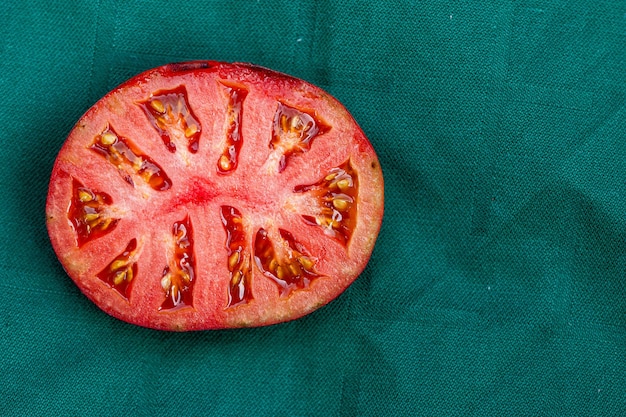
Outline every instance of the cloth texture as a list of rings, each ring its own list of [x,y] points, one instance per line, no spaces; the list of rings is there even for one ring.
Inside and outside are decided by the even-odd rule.
[[[0,236],[0,416],[386,416],[626,416],[626,2],[613,0],[397,1],[237,1],[5,0],[0,10]],[[264,328],[184,333],[160,332],[133,326],[109,317],[84,297],[59,265],[46,234],[44,210],[49,176],[58,150],[79,117],[104,94],[135,74],[163,64],[196,59],[249,62],[300,77],[328,91],[348,108],[377,150],[385,177],[385,219],[369,266],[347,291],[327,306],[300,320]]]

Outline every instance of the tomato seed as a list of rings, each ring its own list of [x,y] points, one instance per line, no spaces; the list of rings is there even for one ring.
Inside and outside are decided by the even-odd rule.
[[[278,265],[278,262],[274,259],[273,258],[270,262],[268,267],[271,272],[276,272],[276,269]]]
[[[98,219],[99,218],[99,214],[95,213],[88,213],[84,215],[84,219],[88,222],[92,222]]]
[[[302,256],[297,259],[305,270],[310,270],[313,268],[314,264],[314,262],[310,259],[304,256]]]
[[[231,166],[231,163],[227,155],[222,155],[219,160],[219,166],[221,171],[226,171],[230,170]]]
[[[168,291],[171,285],[171,277],[170,273],[167,273],[162,277],[161,282],[161,287],[164,289],[162,290]]]
[[[93,198],[92,194],[84,190],[79,190],[78,195],[80,201],[83,202],[88,202],[93,200]]]
[[[193,124],[192,124],[185,129],[185,135],[188,139],[189,138],[195,134],[198,130],[198,129],[197,125]]]
[[[229,256],[228,261],[229,270],[233,271],[235,267],[239,262],[240,255],[239,251],[235,251]]]
[[[243,275],[241,271],[239,270],[238,270],[234,272],[231,279],[231,283],[233,286],[237,286],[241,281],[241,279]]]
[[[159,113],[164,113],[165,111],[164,105],[163,104],[160,100],[156,99],[155,99],[150,102],[150,105],[153,109]]]
[[[114,285],[120,285],[126,278],[126,272],[125,270],[123,271],[119,271],[114,275],[113,282]]]
[[[109,131],[107,131],[100,136],[100,140],[102,144],[109,146],[114,144],[117,140],[117,136],[113,133]]]
[[[276,274],[277,278],[281,280],[284,278],[285,278],[286,272],[284,267],[280,265],[276,268]]]
[[[111,263],[109,267],[112,271],[114,271],[122,268],[126,266],[128,262],[120,259],[121,260],[116,260]]]
[[[342,179],[337,182],[337,185],[342,192],[345,192],[350,186],[350,181],[347,179]]]
[[[341,211],[343,211],[347,209],[349,204],[346,200],[338,198],[334,198],[332,203],[335,208]]]

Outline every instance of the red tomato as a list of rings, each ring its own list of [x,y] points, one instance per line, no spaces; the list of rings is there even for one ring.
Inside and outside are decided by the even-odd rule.
[[[163,66],[136,76],[103,97],[78,121],[57,157],[51,177],[46,211],[49,236],[61,264],[83,293],[108,314],[133,324],[158,329],[180,331],[268,325],[301,317],[334,299],[362,272],[372,252],[383,215],[383,176],[375,151],[347,110],[327,93],[299,79],[251,65],[210,62],[193,62]]]

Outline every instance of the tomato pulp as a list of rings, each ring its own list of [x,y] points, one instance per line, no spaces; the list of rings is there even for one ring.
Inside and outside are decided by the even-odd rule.
[[[54,249],[64,269],[85,295],[108,314],[134,324],[157,329],[180,331],[267,325],[298,318],[328,303],[345,290],[364,269],[372,252],[383,216],[383,176],[375,151],[348,111],[326,92],[301,80],[257,66],[204,61],[166,65],[144,72],[113,90],[91,107],[73,128],[57,157],[51,176],[46,209],[48,232]]]

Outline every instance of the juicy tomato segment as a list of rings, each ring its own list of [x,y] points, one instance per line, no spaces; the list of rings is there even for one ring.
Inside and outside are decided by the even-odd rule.
[[[307,256],[308,252],[288,231],[281,229],[279,230],[281,238],[288,244],[289,251],[285,256],[279,257],[276,253],[272,243],[264,229],[259,229],[256,235],[255,242],[255,261],[258,267],[264,274],[275,282],[281,290],[281,296],[287,296],[291,290],[298,288],[306,288],[313,279],[319,276],[314,270],[315,262],[310,256]]]
[[[330,130],[330,126],[326,125],[323,121],[319,120],[315,115],[303,110],[299,110],[295,108],[279,102],[274,118],[272,139],[269,144],[270,149],[276,149],[280,154],[278,170],[280,173],[286,168],[288,161],[293,154],[304,153],[310,149],[314,138],[325,133]]]
[[[187,92],[184,86],[179,86],[170,90],[156,91],[151,97],[138,103],[144,111],[150,123],[161,137],[162,141],[170,152],[176,152],[178,146],[185,144],[190,153],[197,153],[201,131],[201,125],[190,106]]]
[[[157,329],[182,331],[267,325],[298,318],[333,300],[350,285],[366,265],[374,247],[383,214],[383,177],[375,152],[359,127],[342,105],[317,87],[283,74],[245,64],[194,62],[163,66],[141,74],[106,95],[81,118],[60,151],[52,173],[46,208],[48,229],[53,247],[67,272],[86,295],[108,314],[134,324]]]
[[[308,224],[320,226],[328,234],[343,244],[347,245],[356,225],[357,211],[358,176],[348,160],[340,166],[330,170],[326,176],[314,184],[306,185],[299,185],[294,188],[295,193],[309,193],[315,196],[320,207],[318,216],[302,215],[304,221]]]
[[[221,82],[222,88],[227,98],[228,103],[226,113],[226,135],[224,149],[217,163],[217,168],[219,173],[224,174],[231,172],[237,168],[239,154],[242,144],[242,127],[241,123],[243,108],[243,103],[247,95],[248,91],[241,87]]]
[[[165,299],[160,308],[162,310],[170,310],[187,306],[192,307],[192,294],[195,277],[195,263],[194,248],[193,229],[188,215],[182,220],[174,223],[172,227],[172,232],[173,240],[172,244],[173,253],[168,264],[164,269],[161,279],[161,286],[165,294]]]
[[[105,158],[118,169],[123,178],[132,186],[134,186],[133,176],[139,178],[156,191],[164,191],[169,189],[172,185],[171,181],[163,169],[148,156],[139,151],[136,147],[129,139],[119,136],[110,126],[106,126],[100,135],[96,136],[90,148]]]
[[[132,239],[121,254],[120,254],[103,269],[97,275],[98,278],[107,284],[126,300],[129,299],[132,279],[137,276],[138,270],[136,262],[137,239]]]
[[[107,207],[112,204],[112,198],[107,194],[103,192],[96,192],[84,186],[77,180],[73,178],[72,183],[73,191],[70,206],[68,210],[68,217],[75,230],[77,245],[80,247],[91,240],[96,239],[114,230],[119,220],[107,213]]]
[[[228,307],[232,307],[249,302],[252,298],[251,285],[251,273],[250,254],[247,246],[247,239],[243,224],[241,212],[235,208],[230,206],[222,206],[220,210],[221,218],[226,234],[227,264],[230,277],[228,295]]]

